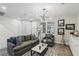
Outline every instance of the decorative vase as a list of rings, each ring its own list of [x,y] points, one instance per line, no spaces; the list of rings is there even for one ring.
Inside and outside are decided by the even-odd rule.
[[[40,51],[41,50],[41,46],[39,46]]]

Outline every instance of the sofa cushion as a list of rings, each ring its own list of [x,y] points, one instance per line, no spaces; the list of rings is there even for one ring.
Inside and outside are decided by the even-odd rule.
[[[23,42],[26,41],[30,40],[31,38],[31,36],[29,35],[25,36],[23,36]]]
[[[31,36],[29,35],[26,36],[26,41],[31,39]]]
[[[33,44],[34,43],[38,41],[38,39],[37,39],[35,40],[31,40]]]
[[[14,47],[16,48],[12,48],[16,51],[17,51],[26,47],[30,45],[31,43],[32,45],[32,41],[30,40],[25,42],[24,41],[21,45]]]
[[[10,37],[12,38],[8,39],[8,41],[16,45],[16,37]]]
[[[54,35],[50,34],[46,34],[44,38],[42,39],[47,39],[45,38],[50,39],[54,37]]]
[[[31,35],[31,40],[33,40],[37,39],[35,35],[33,35],[35,34]]]

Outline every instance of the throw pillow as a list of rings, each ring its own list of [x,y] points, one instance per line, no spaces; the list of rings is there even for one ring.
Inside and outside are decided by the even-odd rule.
[[[10,40],[10,42],[16,45],[16,37],[11,37]]]
[[[21,44],[22,42],[22,37],[21,36],[17,36],[16,39],[16,46]]]
[[[34,33],[31,37],[32,40],[35,40],[36,38],[35,34]]]

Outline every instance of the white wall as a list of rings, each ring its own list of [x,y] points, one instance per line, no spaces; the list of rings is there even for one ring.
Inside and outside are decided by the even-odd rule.
[[[58,20],[63,19],[65,19],[65,24],[75,24],[76,26],[77,16],[75,15],[69,15],[67,16],[62,16],[52,17],[54,18],[50,20],[48,19],[45,21],[51,22],[55,22],[55,42],[57,43],[61,43],[62,37],[62,35],[58,35]],[[67,30],[65,29],[65,32],[64,39],[66,43],[67,45],[69,41],[69,35],[72,30]],[[34,32],[37,36],[37,32],[36,29],[39,24],[39,22],[32,22],[32,32],[33,34]],[[30,26],[28,29],[27,30],[27,34],[30,32],[31,32],[31,30],[30,30],[31,28],[30,29],[31,26],[30,24],[31,24],[30,22],[29,24]],[[28,25],[26,26],[28,27]],[[65,26],[63,27],[65,28]],[[43,36],[43,35],[42,34],[42,36]]]
[[[25,35],[32,34],[30,33],[35,33],[37,36],[37,32],[36,29],[38,25],[38,22],[32,22],[32,25],[31,22],[25,21],[22,22],[15,19],[10,18],[6,17],[0,17],[0,49],[3,48],[7,47],[7,41],[6,43],[7,38],[11,37],[12,36]],[[76,22],[77,16],[76,15],[74,16],[63,16],[53,17],[53,19],[51,20],[46,20],[48,21],[52,21],[53,22],[54,20],[55,24],[55,42],[57,43],[61,43],[62,36],[57,34],[59,33],[57,32],[58,30],[58,20],[61,19],[65,19],[65,23],[68,24],[76,23],[77,21]],[[64,37],[67,44],[68,44],[68,39],[70,31],[69,30],[65,30],[65,34]],[[32,26],[32,32],[31,29],[31,24]]]
[[[70,35],[69,38],[69,45],[72,52],[74,56],[79,56],[79,37],[73,36],[75,35]],[[76,21],[75,19],[76,25],[76,30],[78,30],[79,32],[79,13],[76,17]]]
[[[72,24],[76,24],[77,18],[77,16],[75,15],[70,15],[66,16],[62,16],[52,17],[54,19],[48,19],[45,21],[50,22],[54,22],[55,24],[55,35],[54,33],[55,37],[55,42],[57,43],[61,43],[61,40],[64,39],[66,44],[68,44],[69,40],[67,39],[69,39],[69,35],[71,31],[74,31],[72,30],[66,30],[65,27],[66,25],[63,27],[58,27],[58,20],[63,19],[65,20],[65,24]],[[64,28],[65,30],[65,34],[63,39],[62,36],[63,35],[58,35],[58,28]],[[43,35],[42,34],[42,36],[43,36]]]
[[[21,24],[22,29],[21,27],[22,33],[21,31],[22,35],[27,35],[31,34],[31,22],[27,21],[22,21]]]
[[[63,16],[53,17],[53,20],[55,20],[55,26],[56,28],[55,32],[56,30],[55,39],[56,44],[57,43],[61,43],[62,37],[62,35],[58,35],[58,20],[61,19],[65,19],[65,24],[76,24],[76,19],[77,21],[76,15],[71,15],[73,16]],[[64,39],[66,42],[67,45],[68,43],[69,35],[71,30],[67,30],[65,29],[65,32]],[[65,26],[63,27],[65,28]]]
[[[21,22],[22,26],[22,33],[23,35],[36,34],[37,36],[37,30],[38,22],[36,21],[31,22],[29,21],[23,21]]]
[[[28,35],[31,34],[31,22],[27,21],[19,21],[19,20],[6,17],[0,17],[0,49],[3,48],[7,47],[7,39],[14,36],[24,35]],[[32,32],[35,33],[36,31],[36,22],[34,22],[33,21],[32,26],[33,24],[32,29],[33,27]]]
[[[14,20],[10,18],[4,17],[0,17],[0,49],[3,48],[7,47],[7,39],[12,36],[16,36],[21,35],[21,22],[14,19]]]
[[[69,45],[73,55],[75,56],[79,56],[79,37],[73,36],[75,35],[70,35],[69,41]]]
[[[77,16],[77,22],[76,20],[77,26],[76,24],[76,29],[79,30],[79,13]]]
[[[20,21],[16,19],[5,17],[1,17],[0,15],[0,49],[3,48],[7,47],[7,39],[14,36],[25,35],[34,34],[34,32],[37,36],[37,30],[36,32],[37,25],[38,23],[34,21],[35,22],[30,23],[32,22],[26,21]],[[32,26],[31,27],[31,25],[32,25]],[[32,30],[31,31],[31,29],[32,29]]]
[[[0,24],[0,48],[6,47],[7,43],[6,40],[7,38],[9,38],[10,34],[9,31],[3,25]],[[6,38],[6,39],[5,39]]]

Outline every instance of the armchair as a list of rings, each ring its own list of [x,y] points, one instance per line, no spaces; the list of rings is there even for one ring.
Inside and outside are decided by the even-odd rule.
[[[54,35],[50,34],[46,34],[44,38],[42,39],[42,43],[44,43],[49,44],[47,45],[52,47],[54,44],[54,38],[55,40]]]

